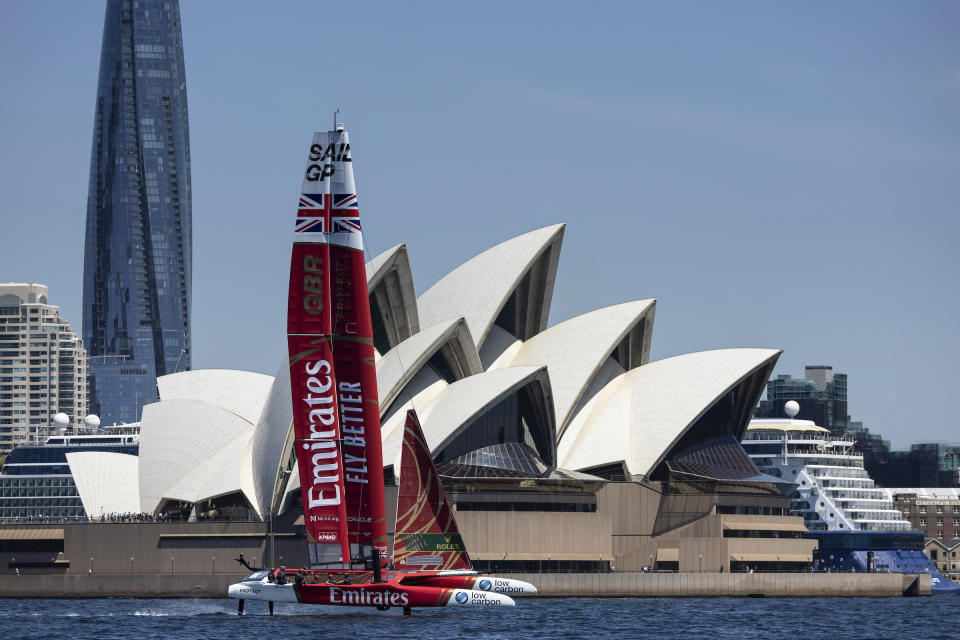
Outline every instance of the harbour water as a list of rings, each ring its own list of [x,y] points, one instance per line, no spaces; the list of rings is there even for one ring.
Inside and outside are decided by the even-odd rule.
[[[947,597],[919,598],[777,598],[645,599],[623,598],[597,599],[524,599],[513,610],[445,609],[416,611],[412,617],[388,617],[364,615],[316,616],[309,606],[277,604],[274,617],[268,617],[266,603],[247,602],[247,616],[236,616],[236,601],[201,599],[130,599],[54,600],[0,599],[0,626],[5,640],[41,638],[126,638],[149,639],[266,638],[301,639],[371,637],[390,639],[473,640],[508,638],[520,640],[681,638],[685,640],[733,638],[740,640],[775,638],[822,639],[881,639],[928,638],[934,640],[960,638],[956,612],[960,598]]]

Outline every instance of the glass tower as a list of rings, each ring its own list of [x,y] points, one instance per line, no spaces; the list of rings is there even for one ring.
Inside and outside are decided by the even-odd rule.
[[[102,425],[139,420],[142,405],[158,400],[156,377],[190,369],[190,329],[192,244],[190,163],[187,98],[178,0],[108,0],[104,26],[92,145],[85,239],[82,336],[89,352],[90,409],[101,416]]]
[[[815,421],[816,425],[826,428],[836,435],[844,435],[850,426],[850,418],[848,414],[847,385],[847,374],[833,373],[832,366],[806,366],[804,379],[793,379],[788,375],[780,375],[767,382],[766,399],[761,401],[755,413],[756,418],[785,418],[784,405],[786,401],[795,400],[801,407],[796,419]]]

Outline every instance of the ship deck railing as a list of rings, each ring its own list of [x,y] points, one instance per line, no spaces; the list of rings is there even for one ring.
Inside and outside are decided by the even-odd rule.
[[[741,442],[745,443],[754,442],[810,442],[822,444],[825,446],[841,446],[848,447],[855,445],[855,440],[851,439],[839,438],[821,434],[799,435],[791,435],[787,436],[772,434],[762,434],[748,433]]]

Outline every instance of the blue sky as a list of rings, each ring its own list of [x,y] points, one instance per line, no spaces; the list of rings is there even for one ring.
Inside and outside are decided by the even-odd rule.
[[[470,256],[519,233],[555,222],[567,222],[550,323],[612,304],[651,296],[658,299],[652,359],[710,348],[757,346],[784,349],[776,372],[801,376],[804,364],[829,364],[850,376],[850,412],[899,446],[922,440],[960,441],[957,420],[944,403],[954,392],[958,357],[958,205],[960,197],[960,4],[948,2],[387,3],[203,1],[182,3],[191,133],[194,232],[193,367],[246,369],[274,374],[284,358],[283,319],[291,221],[311,132],[329,128],[336,107],[350,132],[369,256],[406,241],[419,293]],[[3,191],[0,280],[44,282],[67,318],[79,330],[85,204],[103,14],[100,2],[0,2],[0,187]]]

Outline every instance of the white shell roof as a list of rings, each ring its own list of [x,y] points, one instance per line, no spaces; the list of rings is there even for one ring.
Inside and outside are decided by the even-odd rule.
[[[263,410],[255,428],[250,444],[250,466],[252,470],[251,478],[253,485],[252,492],[255,498],[258,511],[263,515],[271,509],[279,470],[289,454],[289,441],[292,436],[293,411],[292,410],[289,368],[284,364],[280,368],[263,406]]]
[[[154,512],[165,498],[196,502],[228,493],[247,490],[253,486],[251,465],[243,465],[245,449],[253,433],[253,425],[236,414],[204,402],[188,400],[167,400],[144,406],[141,423],[139,478],[140,509],[145,512]],[[247,494],[248,501],[257,508],[255,496]]]
[[[490,328],[479,354],[483,369],[488,370],[510,366],[514,357],[523,344],[521,340],[517,339],[513,334],[493,323]]]
[[[542,366],[524,366],[507,368],[470,377],[452,384],[430,405],[418,412],[426,441],[434,452],[439,450],[454,439],[469,423],[510,394],[536,380],[541,381],[549,390],[549,381],[546,375],[546,368]]]
[[[594,376],[611,353],[631,330],[647,315],[651,315],[655,307],[655,300],[649,299],[620,304],[586,313],[553,326],[523,343],[509,362],[511,366],[547,365],[553,395],[558,433],[562,433],[578,402]],[[502,358],[493,366],[498,368]],[[649,326],[647,332],[649,341]]]
[[[88,518],[95,518],[107,513],[141,513],[138,480],[138,457],[134,455],[99,451],[73,452],[65,454],[80,498]]]
[[[456,318],[440,322],[425,328],[401,343],[382,356],[376,363],[378,392],[381,416],[402,389],[410,380],[444,344],[451,340],[457,340],[466,356],[470,374],[480,373],[481,369],[479,358],[464,319]]]
[[[383,319],[393,345],[420,331],[420,323],[412,274],[406,244],[398,244],[378,255],[365,264],[368,289],[370,296],[376,300],[382,312],[387,314]]]
[[[273,378],[267,375],[244,371],[220,369],[200,369],[167,375],[156,379],[161,400],[192,400],[204,402],[236,414],[251,424],[255,424],[260,416],[263,404],[273,382]]]
[[[408,260],[406,244],[400,243],[384,251],[373,258],[365,264],[365,272],[368,288],[372,290],[393,266],[402,255],[404,260]]]
[[[428,368],[422,368],[415,375],[413,381],[407,386],[417,391],[413,393],[406,388],[400,398],[405,401],[382,422],[381,429],[383,463],[385,467],[392,465],[399,469],[401,447],[405,421],[406,410],[415,409],[419,414],[435,403],[437,399],[449,386],[445,381],[437,376]]]
[[[671,448],[705,411],[735,386],[760,368],[772,364],[781,353],[777,349],[725,349],[687,354],[650,363],[627,372],[612,381],[583,407],[573,419],[560,441],[558,452],[558,466],[575,470],[583,470],[624,461],[628,475],[648,476]]]
[[[539,380],[549,392],[549,382],[545,367],[527,366],[506,368],[471,376],[446,387],[438,393],[433,391],[421,398],[416,399],[394,415],[390,422],[403,422],[407,408],[414,408],[417,412],[427,442],[432,452],[437,452],[456,437],[467,425],[505,397],[532,382]],[[385,465],[396,464],[399,458],[403,430],[389,423],[384,430],[383,457]]]
[[[559,247],[564,229],[563,223],[535,230],[508,240],[487,250],[456,268],[432,286],[419,297],[418,304],[421,323],[428,326],[452,317],[463,316],[477,345],[481,345],[501,309],[522,278],[542,254],[553,245]],[[530,292],[543,297],[544,301],[540,329],[545,328],[552,294],[553,278],[552,273],[546,284],[546,291]]]

